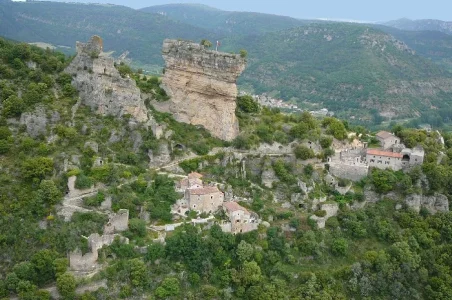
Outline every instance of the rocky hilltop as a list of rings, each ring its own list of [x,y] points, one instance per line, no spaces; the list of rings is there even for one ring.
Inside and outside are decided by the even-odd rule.
[[[245,69],[246,61],[238,55],[207,50],[203,46],[190,42],[166,39],[163,44],[163,57],[166,65],[165,72],[162,82],[162,86],[170,97],[169,102],[157,104],[156,109],[172,113],[177,121],[203,126],[215,136],[224,140],[232,140],[239,134],[238,122],[235,115],[237,91],[236,81],[238,77]]]
[[[133,119],[140,122],[144,122],[148,120],[147,111],[144,102],[141,98],[139,89],[136,85],[135,81],[129,78],[123,78],[114,65],[114,59],[103,52],[103,42],[101,38],[94,35],[88,43],[77,42],[76,46],[77,50],[77,55],[65,71],[74,76],[72,84],[78,91],[83,104],[89,106],[99,114],[104,115],[121,116],[125,114],[131,115]]]

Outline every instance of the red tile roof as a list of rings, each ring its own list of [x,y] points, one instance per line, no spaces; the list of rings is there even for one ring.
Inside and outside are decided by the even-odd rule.
[[[199,173],[195,172],[191,172],[188,176],[189,179],[199,179],[203,177],[203,175]]]
[[[394,135],[386,131],[381,131],[377,133],[376,136],[381,138],[383,139],[392,138],[390,137],[395,137]]]
[[[384,151],[376,149],[368,149],[367,151],[367,155],[383,156],[388,157],[399,158],[403,158],[403,155],[400,153],[391,152],[387,151]]]
[[[200,188],[190,189],[188,190],[191,196],[192,195],[204,195],[216,193],[222,192],[216,187],[203,187],[205,188]]]
[[[247,209],[246,209],[238,204],[239,203],[233,202],[224,202],[223,205],[229,212],[234,212],[240,210],[241,210],[248,213]]]

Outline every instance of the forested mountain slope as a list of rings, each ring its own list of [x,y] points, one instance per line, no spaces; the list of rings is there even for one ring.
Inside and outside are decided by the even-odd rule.
[[[365,25],[335,23],[331,24],[316,24],[258,36],[239,37],[225,41],[226,45],[249,49],[249,65],[239,82],[243,85],[252,86],[257,93],[275,90],[285,99],[295,98],[296,102],[317,104],[339,112],[345,112],[358,118],[368,118],[368,112],[373,109],[389,117],[412,117],[420,115],[422,111],[429,110],[433,106],[448,109],[451,104],[451,74],[417,54],[403,43],[389,35]]]
[[[115,50],[115,57],[126,51],[130,51],[130,57],[138,64],[150,66],[156,72],[160,71],[163,62],[160,52],[162,43],[165,38],[177,38],[197,40],[204,38],[214,38],[214,36],[205,30],[171,20],[161,15],[142,12],[122,6],[108,5],[47,2],[38,2],[16,3],[5,1],[0,3],[0,36],[6,37],[25,42],[44,42],[59,46],[71,47],[75,52],[74,41],[85,41],[95,34],[105,37],[105,48]]]
[[[383,25],[393,27],[401,30],[418,31],[437,31],[442,32],[448,34],[452,34],[452,22],[432,19],[411,20],[404,18],[383,23]]]
[[[164,15],[171,19],[202,28],[216,33],[220,35],[241,35],[258,34],[287,29],[307,24],[313,22],[309,20],[303,20],[282,16],[268,14],[249,12],[236,12],[219,10],[208,6],[195,4],[170,4],[166,5],[151,6],[140,10],[155,13]]]

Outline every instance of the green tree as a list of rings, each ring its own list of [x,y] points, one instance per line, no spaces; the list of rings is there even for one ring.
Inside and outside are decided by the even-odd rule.
[[[45,249],[46,250],[41,250],[33,255],[31,259],[31,263],[33,264],[35,269],[37,273],[37,284],[44,284],[50,282],[55,279],[55,271],[53,263],[57,255],[54,251],[49,250]]]
[[[346,253],[348,249],[348,243],[346,239],[344,238],[336,238],[338,239],[334,239],[331,248],[333,254],[340,256],[344,256]]]
[[[39,157],[35,158],[30,158],[25,160],[22,164],[21,168],[22,172],[22,176],[26,179],[31,179],[35,178],[42,179],[51,174],[53,170],[53,161],[51,158],[43,157]]]
[[[322,136],[320,139],[320,145],[321,145],[323,149],[327,149],[328,148],[332,145],[333,139],[331,137],[327,136]]]
[[[142,287],[146,286],[148,277],[145,263],[140,259],[136,258],[128,261],[128,263],[130,271],[130,281],[133,287]]]
[[[135,235],[139,237],[145,237],[147,233],[146,226],[146,222],[143,220],[135,218],[133,218],[129,220],[129,230]]]
[[[156,289],[155,293],[156,297],[163,299],[163,298],[167,298],[173,296],[178,296],[180,292],[180,284],[178,279],[173,277],[168,277],[163,280],[163,281],[160,286]]]
[[[248,261],[252,258],[254,251],[253,246],[245,241],[246,240],[242,240],[237,247],[236,253],[239,260],[242,263],[246,261]]]
[[[244,95],[244,96],[237,97],[237,105],[239,109],[243,112],[248,113],[257,113],[259,110],[259,105],[252,97],[248,95]]]
[[[294,153],[297,159],[306,160],[316,157],[312,149],[310,149],[307,147],[303,145],[299,145],[294,149]]]
[[[23,100],[15,95],[13,95],[4,100],[3,103],[3,108],[2,112],[3,116],[8,117],[16,117],[21,115],[21,114],[25,109],[25,104]]]
[[[57,278],[57,287],[58,291],[63,298],[66,299],[75,299],[76,293],[75,295],[76,283],[74,276],[72,274],[68,273],[64,273]]]
[[[248,52],[246,50],[242,49],[239,51],[241,58],[246,58],[248,56]]]
[[[50,206],[52,206],[58,203],[59,203],[62,198],[62,194],[55,184],[54,181],[50,180],[43,180],[40,184],[38,192],[38,198],[40,202],[41,203]]]
[[[206,48],[210,48],[212,47],[212,43],[208,40],[206,39],[202,39],[200,43],[200,45],[204,46]]]

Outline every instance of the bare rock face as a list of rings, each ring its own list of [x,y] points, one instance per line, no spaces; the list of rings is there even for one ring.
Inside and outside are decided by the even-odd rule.
[[[165,40],[163,44],[163,56],[166,65],[165,72],[162,82],[162,86],[170,97],[169,103],[160,106],[155,106],[157,109],[172,113],[177,121],[203,126],[215,136],[224,140],[232,140],[239,134],[238,122],[235,115],[237,91],[236,81],[239,75],[245,70],[246,60],[237,55],[207,50],[201,45],[185,41],[171,40]]]
[[[129,113],[135,121],[144,122],[148,120],[147,111],[139,89],[136,85],[135,81],[129,78],[122,78],[120,74],[114,65],[114,59],[103,53],[103,42],[101,38],[94,35],[88,43],[83,43],[77,42],[76,46],[77,50],[77,55],[65,71],[70,74],[75,75],[72,83],[79,93],[83,103],[102,115],[122,116]]]

